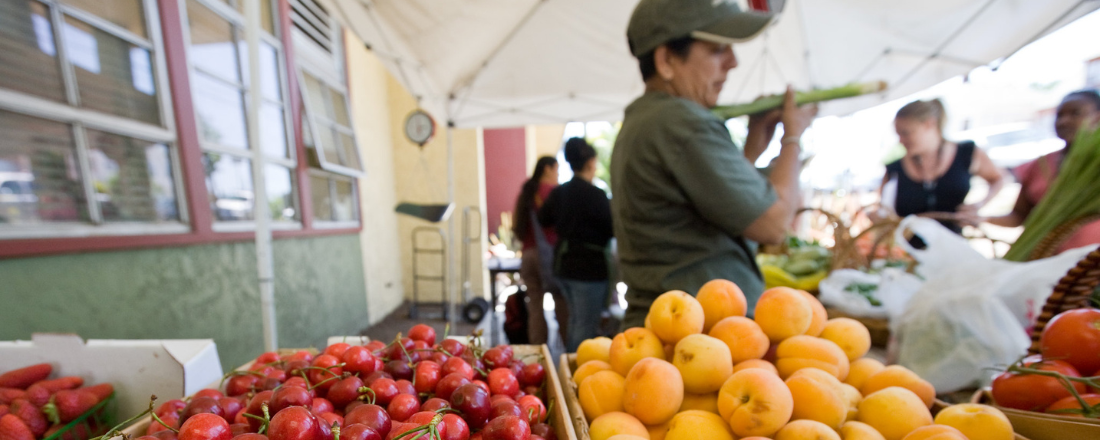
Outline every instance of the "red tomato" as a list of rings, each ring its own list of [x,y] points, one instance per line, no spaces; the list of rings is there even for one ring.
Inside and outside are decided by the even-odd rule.
[[[1048,323],[1041,336],[1041,352],[1044,359],[1056,359],[1063,360],[1072,365],[1079,371],[1086,372],[1100,371],[1100,310],[1094,309],[1078,309],[1064,312],[1056,316]]]
[[[997,377],[992,383],[992,395],[998,405],[1010,408],[1032,411],[1042,411],[1058,400],[1071,395],[1070,391],[1056,378],[1037,375],[1021,374],[1006,372]],[[1071,365],[1062,361],[1025,362],[1025,366],[1040,370],[1057,372],[1070,377],[1079,377],[1077,370]],[[1085,385],[1080,383],[1073,383],[1079,394],[1085,392]]]
[[[1074,413],[1072,410],[1082,411],[1082,407],[1077,399],[1073,396],[1069,396],[1056,402],[1047,408],[1045,412],[1059,415],[1075,417],[1083,417],[1082,413]],[[1083,394],[1081,396],[1089,406],[1094,407],[1100,404],[1100,394]]]

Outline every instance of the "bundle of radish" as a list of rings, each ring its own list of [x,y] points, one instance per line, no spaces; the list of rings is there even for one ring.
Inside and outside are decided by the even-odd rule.
[[[804,91],[796,92],[795,97],[796,103],[800,105],[853,97],[881,92],[887,89],[887,83],[880,81],[875,82],[855,83],[830,89]],[[731,119],[741,116],[755,114],[782,107],[783,103],[783,95],[770,95],[748,103],[723,106],[718,106],[712,109],[713,113],[723,119]]]
[[[39,439],[62,440],[85,440],[105,431],[107,427],[102,424],[103,408],[113,394],[113,387],[109,384],[82,387],[84,380],[79,377],[71,376],[54,379],[47,379],[53,371],[51,364],[37,364],[0,374],[0,440],[34,440]]]
[[[1025,261],[1031,258],[1035,250],[1042,245],[1049,235],[1067,222],[1077,221],[1100,213],[1100,179],[1096,179],[1096,171],[1100,169],[1100,129],[1088,129],[1080,131],[1064,159],[1055,181],[1040,202],[1026,219],[1023,233],[1006,254],[1004,259],[1012,261]]]

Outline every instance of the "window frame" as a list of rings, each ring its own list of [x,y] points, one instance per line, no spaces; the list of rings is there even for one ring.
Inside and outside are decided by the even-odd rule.
[[[187,190],[179,152],[180,146],[175,124],[174,103],[171,92],[158,0],[138,0],[142,6],[147,37],[141,37],[105,19],[67,4],[62,0],[33,0],[47,7],[56,54],[57,65],[64,90],[65,102],[56,102],[45,98],[0,87],[0,110],[68,125],[73,137],[73,147],[81,175],[81,183],[88,216],[88,221],[72,222],[48,222],[24,225],[5,225],[0,228],[0,240],[66,238],[187,233],[190,229],[191,217],[188,207]],[[178,219],[164,222],[135,221],[131,222],[106,222],[103,218],[90,172],[89,154],[90,146],[86,134],[87,129],[96,130],[149,142],[165,144],[168,148]],[[69,47],[65,44],[64,31],[67,16],[87,24],[102,32],[151,52],[154,86],[157,96],[160,126],[80,106],[81,102],[75,70],[68,56]]]
[[[277,104],[282,111],[287,152],[287,157],[283,158],[263,154],[264,160],[259,166],[271,164],[287,168],[291,176],[291,197],[298,212],[297,219],[290,221],[271,220],[270,227],[274,230],[299,230],[304,228],[304,209],[301,196],[301,183],[297,172],[300,159],[297,145],[289,83],[289,62],[283,36],[285,32],[280,16],[280,3],[286,0],[259,0],[272,2],[271,9],[274,34],[269,33],[261,27],[259,31],[259,40],[275,49],[279,87],[282,100],[278,103],[262,95],[261,86],[246,84],[245,66],[248,62],[239,48],[244,41],[243,31],[248,21],[233,5],[220,0],[177,0],[187,71],[187,78],[191,85],[189,98],[192,103],[192,111],[197,131],[199,118],[198,107],[194,105],[195,97],[194,77],[197,73],[239,91],[242,97],[242,109],[247,131],[251,93],[260,93],[261,103]],[[195,63],[187,8],[190,1],[194,1],[229,23],[236,48],[234,52],[237,74],[241,78],[238,84],[198,67]],[[249,145],[246,150],[222,145],[205,140],[201,133],[196,133],[200,158],[209,152],[247,159],[251,165],[252,174],[256,172],[252,148],[262,149],[262,145]],[[255,230],[255,220],[233,221],[220,220],[211,212],[211,227],[214,232],[241,232]],[[205,171],[199,171],[203,176],[202,193],[193,195],[208,204],[209,190],[205,183]],[[253,214],[257,208],[253,200]]]

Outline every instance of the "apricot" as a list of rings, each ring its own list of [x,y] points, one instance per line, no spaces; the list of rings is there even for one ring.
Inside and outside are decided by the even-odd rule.
[[[843,382],[853,386],[860,390],[868,377],[886,368],[882,362],[872,358],[862,358],[850,363],[850,369],[848,377]]]
[[[792,420],[813,420],[824,424],[833,429],[838,429],[846,421],[850,405],[839,380],[827,372],[814,368],[804,368],[796,372],[785,382],[791,393],[793,400]]]
[[[920,397],[926,407],[931,408],[936,395],[933,385],[919,377],[916,373],[900,365],[891,365],[876,373],[869,376],[860,389],[861,393],[865,395],[871,394],[879,390],[894,386],[905,388],[913,392]]]
[[[670,344],[675,344],[688,335],[702,333],[705,320],[705,315],[702,305],[695,298],[683,291],[673,290],[660,295],[652,304],[647,316],[650,320],[653,332],[664,342]]]
[[[733,282],[722,279],[715,279],[704,284],[696,294],[696,298],[703,308],[705,317],[703,332],[707,333],[720,321],[725,318],[735,316],[745,317],[747,310],[747,300],[742,290]]]
[[[761,369],[769,371],[778,376],[778,371],[774,364],[765,360],[757,359],[751,359],[739,363],[734,366],[733,371],[735,373],[742,370],[754,368]]]
[[[589,435],[592,440],[609,440],[615,436],[624,435],[628,435],[640,437],[646,439],[650,438],[645,426],[633,416],[625,413],[616,411],[606,413],[592,420],[589,426]]]
[[[661,341],[652,331],[641,328],[631,328],[615,336],[610,347],[610,356],[609,363],[614,371],[625,377],[634,365],[643,358],[651,358],[666,359],[664,348]]]
[[[622,406],[625,412],[635,416],[643,423],[647,425],[657,425],[668,421],[674,416],[682,404],[684,393],[683,379],[679,371],[672,364],[660,359],[652,358],[645,358],[636,363],[626,377],[624,393],[622,397]]]
[[[869,425],[879,432],[887,440],[900,440],[917,428],[924,426],[931,425],[933,421],[931,414],[918,395],[907,389],[899,387],[889,387],[864,397],[863,401],[859,404],[857,420]]]
[[[578,394],[581,406],[586,417],[591,420],[610,412],[623,411],[623,397],[625,386],[625,379],[614,371],[601,371],[593,374],[584,380],[578,388]]]
[[[760,359],[766,354],[770,346],[770,342],[767,336],[756,322],[748,318],[737,316],[723,318],[710,329],[709,335],[720,340],[726,344],[731,354],[732,363],[737,364],[747,360]]]
[[[790,420],[793,410],[793,399],[790,391],[782,380],[771,372],[757,368],[750,368],[735,373],[728,379],[719,392],[718,405],[720,416],[727,421],[735,434],[742,437],[753,436],[771,437]]]
[[[938,413],[934,419],[934,423],[953,427],[958,430],[970,440],[1013,440],[1014,432],[1011,424],[1005,414],[998,409],[987,405],[966,403],[949,406]]]
[[[870,350],[871,344],[871,339],[869,331],[865,325],[858,321],[848,318],[836,318],[827,321],[825,326],[820,335],[821,338],[829,340],[837,344],[845,353],[848,357],[849,361],[855,361],[865,355]]]
[[[823,304],[815,297],[807,292],[802,290],[797,290],[807,301],[810,305],[813,312],[811,324],[805,333],[806,335],[813,336],[819,336],[827,325],[828,316]]]
[[[814,309],[800,291],[785,287],[775,287],[764,292],[757,302],[754,312],[754,320],[773,343],[778,343],[793,336],[806,334],[810,329],[814,319]]]
[[[789,423],[777,432],[774,438],[776,440],[841,440],[840,436],[831,428],[823,423],[811,420],[796,420]]]
[[[669,427],[665,440],[694,440],[698,439],[719,440],[734,440],[735,438],[728,425],[719,415],[705,411],[693,410],[688,410],[675,415],[669,423]]]
[[[662,424],[656,425],[646,425],[647,430],[650,436],[650,440],[663,440],[668,432],[669,427],[669,423],[667,422]]]
[[[848,409],[846,419],[846,421],[850,421],[855,420],[858,414],[858,404],[862,401],[863,397],[859,390],[848,384],[842,382],[841,386],[844,396],[848,404]]]
[[[944,425],[929,425],[915,429],[901,440],[969,440],[967,436],[958,430],[952,427]]]
[[[649,440],[649,437],[645,437],[633,435],[623,434],[619,434],[608,438],[607,440]]]
[[[781,377],[785,379],[799,369],[810,367],[820,369],[829,373],[840,380],[844,380],[848,375],[850,368],[849,360],[841,348],[831,341],[806,335],[799,335],[787,339],[780,343],[776,352],[777,357],[776,366]]]
[[[732,363],[729,348],[721,340],[702,334],[693,334],[682,339],[676,345],[672,362],[679,371],[684,379],[684,389],[686,393],[704,394],[718,391],[722,385],[732,374]]]
[[[595,373],[601,371],[611,371],[612,369],[611,365],[606,362],[598,360],[591,360],[578,367],[573,374],[573,379],[574,383],[579,385],[585,379]]]
[[[698,410],[710,412],[715,414],[719,414],[717,403],[718,397],[718,392],[705,394],[695,394],[685,393],[679,412],[690,410]]]
[[[597,337],[582,341],[578,347],[576,361],[577,365],[582,365],[592,360],[599,360],[605,362],[609,362],[609,354],[612,342],[611,338],[603,337]]]
[[[861,422],[855,421],[848,421],[843,425],[839,431],[842,440],[885,440],[883,436],[871,426]]]

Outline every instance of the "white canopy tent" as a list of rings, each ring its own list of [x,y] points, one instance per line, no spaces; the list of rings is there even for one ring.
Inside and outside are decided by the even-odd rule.
[[[636,62],[627,49],[625,31],[635,0],[320,0],[338,21],[349,27],[379,55],[399,81],[432,113],[458,127],[498,127],[575,121],[620,120],[623,108],[643,91]],[[886,80],[891,87],[883,94],[825,104],[822,114],[845,114],[907,95],[1008,56],[1025,45],[1099,7],[1100,0],[790,0],[773,26],[756,40],[734,47],[740,66],[731,72],[719,102],[725,104],[750,100],[760,95],[781,92],[788,82],[799,88],[828,88],[856,81]]]

